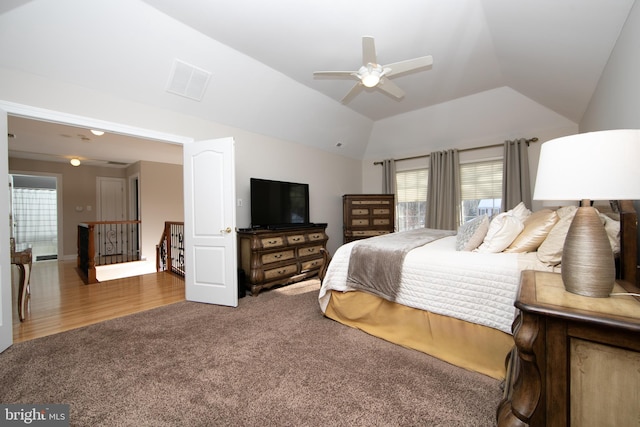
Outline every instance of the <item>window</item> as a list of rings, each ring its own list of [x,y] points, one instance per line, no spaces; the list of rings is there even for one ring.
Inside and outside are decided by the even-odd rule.
[[[460,164],[461,197],[462,201],[461,209],[463,222],[485,214],[491,217],[500,212],[501,208],[503,165],[503,159]]]
[[[396,195],[397,199],[396,204],[396,222],[398,231],[404,231],[424,227],[425,223],[428,176],[428,168],[415,170],[396,172]]]

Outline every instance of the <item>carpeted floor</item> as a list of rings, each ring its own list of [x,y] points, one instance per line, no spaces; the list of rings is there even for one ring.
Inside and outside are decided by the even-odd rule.
[[[312,280],[240,299],[238,308],[183,302],[67,332],[14,345],[0,355],[0,403],[70,403],[71,425],[86,426],[492,426],[501,394],[498,381],[450,365],[418,352],[397,346],[323,317],[317,304],[318,280]]]

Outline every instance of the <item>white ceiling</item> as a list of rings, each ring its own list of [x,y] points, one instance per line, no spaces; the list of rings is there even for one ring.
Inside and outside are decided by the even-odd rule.
[[[374,36],[379,63],[385,64],[432,54],[433,68],[393,77],[393,81],[407,93],[403,99],[397,100],[374,89],[366,89],[346,106],[358,115],[344,115],[344,120],[373,122],[499,88],[507,87],[575,123],[579,123],[631,8],[635,0],[397,0],[393,2],[377,0],[215,0],[146,0],[130,3],[130,8],[117,11],[125,2],[104,2],[92,4],[69,0],[55,4],[74,5],[73,13],[61,13],[52,19],[41,16],[38,22],[26,13],[16,13],[14,18],[22,22],[6,21],[7,37],[18,43],[11,30],[25,35],[24,47],[5,45],[10,52],[0,64],[55,78],[74,79],[75,84],[102,89],[106,92],[126,94],[142,99],[147,84],[165,82],[168,70],[158,67],[155,54],[146,43],[154,26],[138,17],[149,15],[140,4],[147,4],[174,19],[247,57],[250,61],[223,62],[227,57],[201,58],[204,63],[211,62],[216,99],[225,101],[224,96],[256,98],[254,111],[245,99],[246,111],[214,111],[206,99],[201,105],[181,104],[182,112],[203,116],[252,131],[268,134],[276,127],[282,128],[260,104],[265,94],[256,92],[250,80],[273,82],[273,88],[286,86],[277,78],[284,77],[327,97],[336,106],[356,81],[313,77],[313,72],[321,70],[356,70],[361,64],[362,36]],[[81,150],[92,145],[75,143],[76,152],[64,151],[72,138],[62,137],[67,144],[57,143],[58,156],[75,155],[129,163],[136,153],[112,151],[107,156]],[[167,57],[195,56],[196,48],[159,32],[153,37],[165,47]],[[314,101],[318,111],[330,109],[323,100],[286,85],[287,94],[269,93],[269,103],[297,95],[302,106]],[[51,14],[52,4],[42,0],[5,0],[0,6],[0,15],[9,15],[18,6],[30,3],[42,14]],[[48,50],[43,37],[61,37],[58,43],[76,51],[68,52]],[[173,108],[179,101],[169,100],[154,92],[148,99],[165,108]],[[102,51],[91,61],[79,55],[90,41]],[[19,124],[10,121],[9,131],[19,134],[16,142],[36,133],[13,128]],[[48,32],[38,40],[27,26],[32,23]],[[38,131],[78,135],[68,130],[40,126]],[[124,27],[138,18],[138,40],[129,36],[136,31]],[[97,36],[91,32],[92,28],[109,28],[110,33]],[[72,32],[71,24],[76,24],[86,41]],[[68,33],[62,36],[53,31],[55,24]],[[184,34],[172,26],[176,39]],[[95,16],[88,16],[91,8],[96,10]],[[273,111],[282,116],[281,106]],[[139,88],[140,93],[134,94],[131,88]]]
[[[267,1],[245,0],[143,0],[149,4],[205,34],[338,101],[348,92],[355,82],[313,78],[313,70],[357,70],[361,64],[361,36],[375,37],[379,64],[386,64],[431,54],[435,60],[432,69],[392,78],[407,94],[400,102],[372,88],[350,103],[349,107],[374,121],[507,85],[575,122],[580,120],[634,0],[397,0],[393,2],[377,0],[289,0]]]

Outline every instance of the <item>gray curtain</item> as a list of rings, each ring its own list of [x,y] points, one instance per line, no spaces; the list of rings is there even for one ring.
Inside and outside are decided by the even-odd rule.
[[[395,194],[395,175],[396,173],[395,160],[391,159],[387,159],[382,161],[383,173],[383,181],[382,190],[383,194]]]
[[[434,152],[430,154],[430,161],[427,198],[427,208],[425,222],[425,228],[432,228],[450,230],[457,230],[460,222],[460,186],[459,155],[458,150],[454,149],[441,152]]]
[[[504,160],[503,172],[502,201],[502,212],[506,212],[522,202],[529,208],[531,208],[532,200],[529,169],[528,152],[528,147],[529,143],[526,139],[522,138],[517,140],[504,142],[503,158]]]

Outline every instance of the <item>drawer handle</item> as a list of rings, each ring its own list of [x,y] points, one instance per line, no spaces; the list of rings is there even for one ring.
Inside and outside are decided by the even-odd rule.
[[[292,240],[296,242],[302,240],[298,237],[293,238]]]
[[[280,254],[276,254],[275,253],[274,258],[278,259],[282,257],[284,255]]]
[[[279,241],[275,240],[270,240],[269,239],[268,244],[275,244]]]
[[[307,248],[307,252],[310,253],[311,253],[315,252],[315,248]]]

